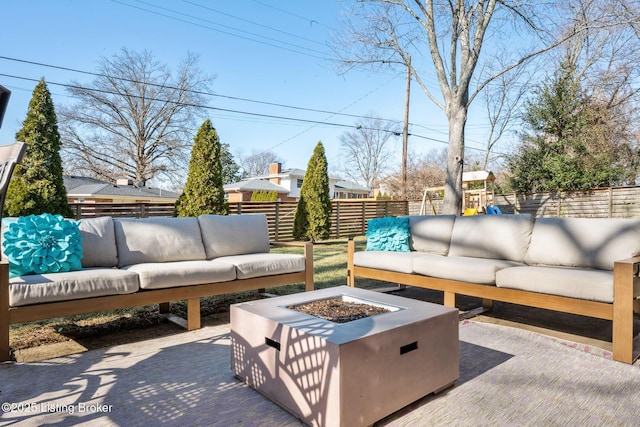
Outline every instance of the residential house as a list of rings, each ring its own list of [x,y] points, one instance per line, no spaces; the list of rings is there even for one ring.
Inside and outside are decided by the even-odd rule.
[[[229,201],[230,202],[245,201],[250,200],[254,191],[264,190],[277,192],[281,201],[295,201],[299,199],[300,195],[300,191],[306,171],[301,169],[294,168],[282,170],[282,163],[274,163],[269,166],[269,173],[265,175],[255,176],[242,181],[225,185],[224,189]],[[370,197],[370,189],[361,186],[355,183],[329,177],[329,184],[330,197],[333,199],[343,199],[366,198]]]
[[[133,180],[118,180],[115,184],[87,177],[63,175],[64,184],[67,194],[67,199],[69,203],[95,203],[99,202],[110,203],[142,202],[157,203],[174,203],[180,195],[171,191],[143,186],[138,186],[134,185]]]

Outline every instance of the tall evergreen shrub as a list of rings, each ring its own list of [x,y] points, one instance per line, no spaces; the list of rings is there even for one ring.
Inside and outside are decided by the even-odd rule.
[[[28,148],[21,165],[16,167],[12,180],[9,186],[5,203],[5,216],[13,216],[38,215],[43,213],[60,214],[66,217],[72,217],[73,213],[67,201],[67,194],[64,186],[62,162],[60,156],[61,142],[57,123],[57,119],[50,93],[43,77],[36,86],[29,104],[27,116],[23,122],[23,126],[16,134],[16,140],[27,143]]]
[[[204,214],[216,214],[227,215],[229,211],[228,203],[224,197],[221,157],[221,146],[218,135],[210,120],[208,118],[201,126],[195,138],[188,169],[187,181],[183,192],[176,202],[176,214],[181,217],[192,216],[198,216]]]
[[[328,164],[322,142],[318,142],[309,161],[301,189],[299,201],[295,213],[293,235],[294,239],[315,241],[326,239],[330,236],[331,226],[330,219],[332,208],[329,191]]]

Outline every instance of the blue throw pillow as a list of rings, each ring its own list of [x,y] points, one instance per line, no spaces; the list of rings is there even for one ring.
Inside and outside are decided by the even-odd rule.
[[[43,214],[20,217],[13,223],[9,224],[4,234],[3,248],[9,263],[10,277],[14,277],[31,274],[39,274],[59,272],[65,272],[82,269],[81,261],[82,253],[81,239],[77,222],[66,220],[60,215]]]
[[[410,251],[409,242],[410,233],[409,232],[409,217],[404,217],[400,218],[396,217],[383,217],[369,220],[366,234],[367,240],[366,251],[397,251],[406,252]]]

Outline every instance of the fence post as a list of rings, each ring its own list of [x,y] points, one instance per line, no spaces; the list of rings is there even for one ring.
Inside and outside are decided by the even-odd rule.
[[[237,215],[240,215],[242,211],[242,207],[241,206],[242,202],[238,202],[236,206],[236,209]]]
[[[140,218],[145,218],[146,216],[146,208],[145,210],[146,205],[145,203],[141,203],[139,204],[140,208]]]
[[[280,202],[276,201],[275,210],[275,237],[274,237],[276,241],[279,241],[279,235],[280,215]]]
[[[336,232],[335,234],[336,238],[340,238],[340,201],[336,201]]]
[[[561,217],[561,213],[562,197],[562,193],[561,191],[557,193],[558,195],[558,204],[557,217]]]
[[[362,216],[361,229],[361,233],[364,234],[365,234],[365,230],[366,218],[365,219],[366,210],[365,201],[361,202],[362,209],[362,213],[361,218]]]
[[[608,213],[608,217],[611,218],[613,217],[613,188],[611,187],[610,186],[608,190],[609,198]]]
[[[519,200],[516,192],[513,193],[514,197],[514,212],[515,214],[519,214]]]

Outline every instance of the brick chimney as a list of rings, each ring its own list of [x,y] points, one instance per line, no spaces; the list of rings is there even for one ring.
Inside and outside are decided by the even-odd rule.
[[[129,179],[126,178],[122,179],[117,179],[116,184],[116,185],[123,186],[133,186],[134,182],[133,183],[133,179]]]
[[[275,175],[281,173],[282,169],[282,164],[280,163],[273,163],[269,165],[269,175]]]
[[[270,163],[269,168],[270,182],[275,183],[273,184],[280,185],[281,183],[281,178],[279,177],[273,177],[273,175],[277,175],[281,173],[282,169],[282,164],[278,162],[279,163]]]

